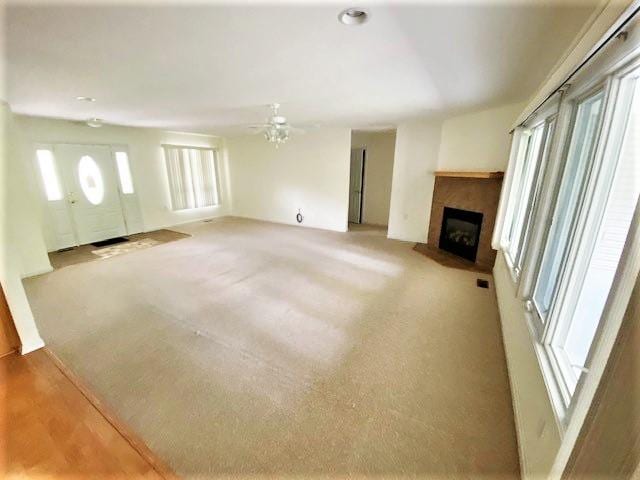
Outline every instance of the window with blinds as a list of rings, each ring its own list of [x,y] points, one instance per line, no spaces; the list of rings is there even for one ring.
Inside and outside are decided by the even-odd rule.
[[[171,204],[173,211],[214,206],[219,204],[219,198],[216,153],[213,149],[167,145],[163,144],[171,197]]]

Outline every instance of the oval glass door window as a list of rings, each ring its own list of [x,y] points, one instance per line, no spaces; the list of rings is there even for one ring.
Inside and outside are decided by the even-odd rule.
[[[78,173],[80,185],[84,194],[89,202],[94,205],[98,205],[104,200],[104,185],[102,175],[100,170],[94,159],[89,156],[83,156],[80,160],[78,166]]]

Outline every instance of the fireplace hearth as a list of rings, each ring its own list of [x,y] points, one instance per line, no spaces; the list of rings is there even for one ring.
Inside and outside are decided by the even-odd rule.
[[[475,263],[477,254],[483,217],[482,213],[448,207],[444,207],[439,243],[438,247]]]

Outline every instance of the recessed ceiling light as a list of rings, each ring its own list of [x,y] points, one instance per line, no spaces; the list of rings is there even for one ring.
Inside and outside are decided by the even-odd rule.
[[[368,19],[369,15],[365,10],[358,8],[349,8],[342,11],[338,16],[339,21],[344,24],[349,25],[356,25],[365,23]]]
[[[78,96],[77,95],[76,100],[80,101],[89,102],[95,102],[96,100],[96,99],[92,97],[82,96]]]
[[[91,118],[86,121],[86,125],[93,128],[99,128],[103,126],[103,120],[98,118]]]

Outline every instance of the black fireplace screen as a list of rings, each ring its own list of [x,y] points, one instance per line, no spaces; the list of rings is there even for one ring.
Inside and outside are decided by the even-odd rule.
[[[444,210],[439,244],[439,248],[467,259],[475,262],[476,258],[483,216],[481,213],[447,207]]]

